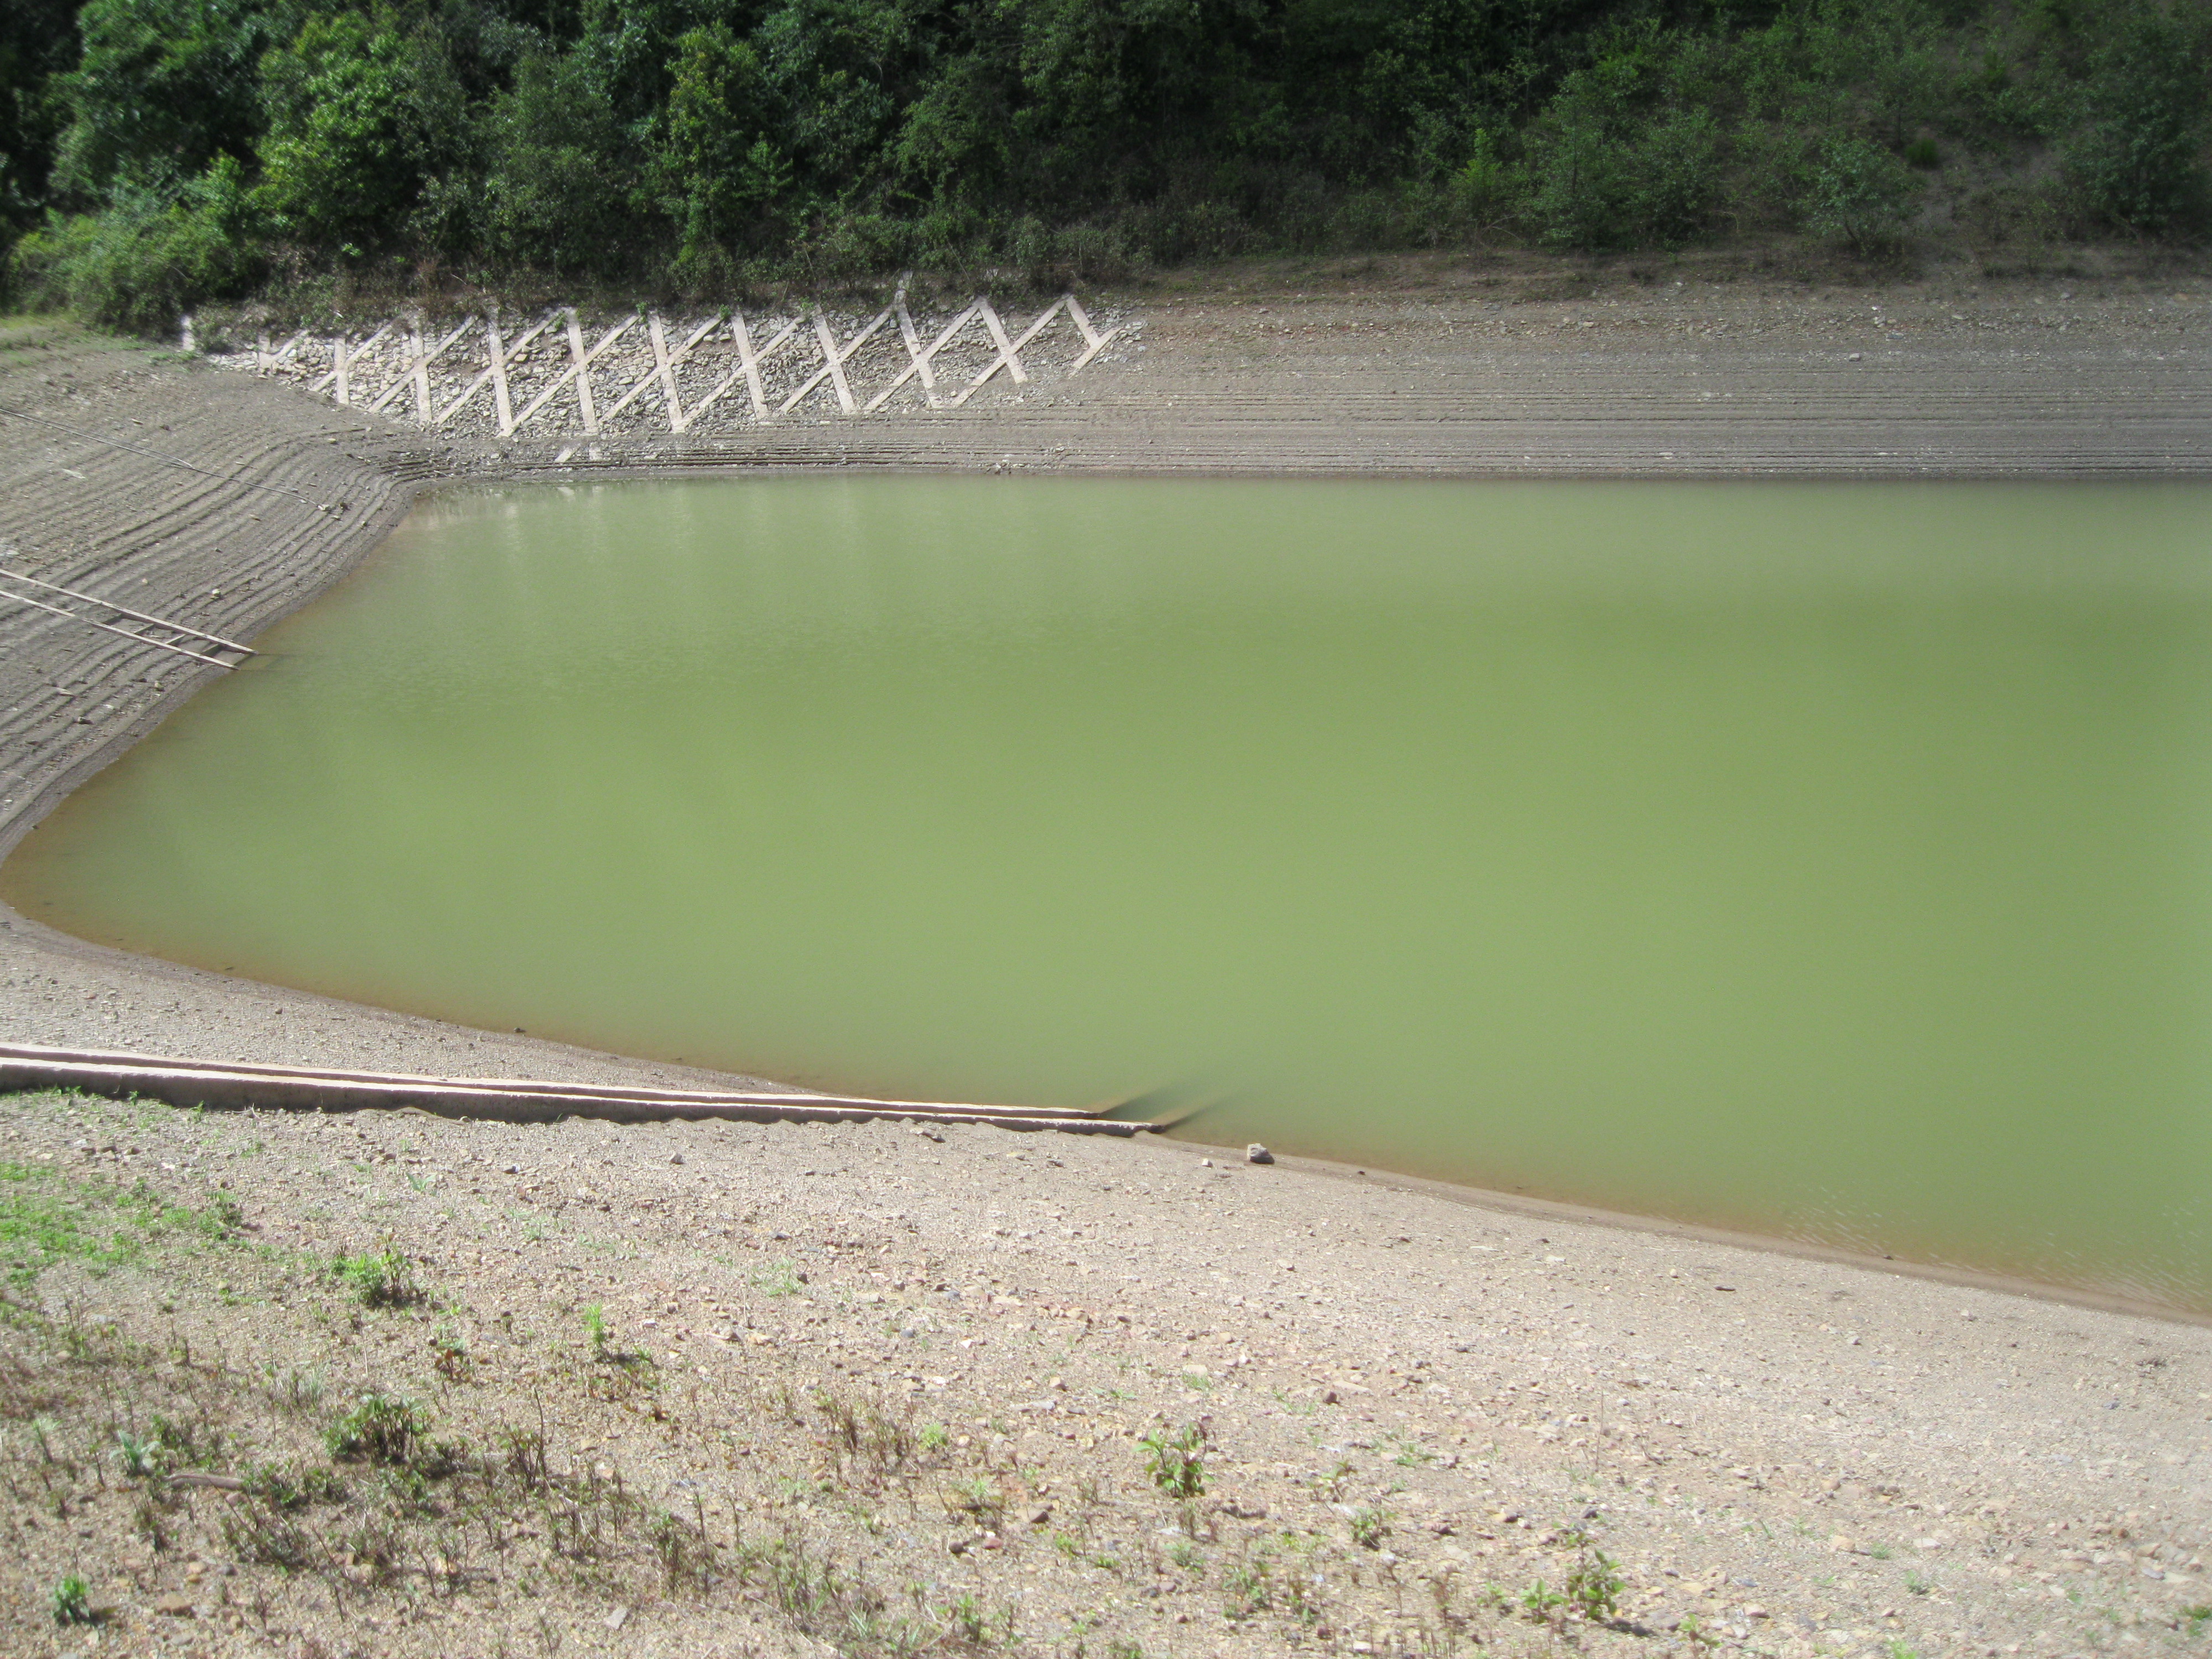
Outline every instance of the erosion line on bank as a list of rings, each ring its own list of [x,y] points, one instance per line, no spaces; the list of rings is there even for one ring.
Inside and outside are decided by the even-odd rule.
[[[87,441],[146,457],[161,463],[236,484],[245,489],[288,495],[311,506],[315,505],[303,492],[283,486],[258,483],[199,466],[177,458],[129,442],[101,437],[45,417],[12,410],[0,409],[1,415],[54,428]]]

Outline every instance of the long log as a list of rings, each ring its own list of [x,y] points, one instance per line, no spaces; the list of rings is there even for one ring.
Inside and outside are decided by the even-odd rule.
[[[1053,1109],[887,1100],[821,1094],[692,1091],[508,1079],[480,1079],[197,1061],[166,1056],[0,1043],[0,1091],[45,1087],[74,1089],[118,1097],[143,1097],[184,1107],[235,1109],[255,1107],[323,1111],[416,1108],[438,1115],[511,1121],[549,1121],[575,1115],[618,1121],[864,1121],[875,1119],[941,1123],[979,1123],[1012,1129],[1133,1135],[1152,1125]]]

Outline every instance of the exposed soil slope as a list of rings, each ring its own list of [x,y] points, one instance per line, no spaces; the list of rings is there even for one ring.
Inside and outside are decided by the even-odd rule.
[[[416,1115],[195,1115],[40,1096],[0,1103],[13,1218],[82,1214],[80,1232],[5,1240],[15,1263],[44,1267],[0,1329],[0,1401],[15,1423],[0,1453],[0,1648],[81,1652],[47,1621],[51,1588],[77,1571],[129,1650],[236,1654],[750,1653],[899,1651],[897,1626],[933,1650],[1073,1656],[1556,1650],[1560,1630],[1588,1651],[1895,1655],[2192,1650],[2212,1502],[2203,1474],[2212,1332],[1648,1234],[1508,1215],[1290,1166],[1254,1167],[1172,1145],[956,1128],[465,1124]],[[1607,1618],[1528,1615],[1603,1553],[1623,1582]],[[1183,1500],[1150,1474],[1143,1439],[1198,1428],[1202,1490]],[[363,1448],[360,1407],[376,1395],[421,1407],[411,1445]],[[392,1273],[329,1271],[391,1242],[408,1258]],[[173,1474],[239,1476],[247,1491],[167,1483]]]

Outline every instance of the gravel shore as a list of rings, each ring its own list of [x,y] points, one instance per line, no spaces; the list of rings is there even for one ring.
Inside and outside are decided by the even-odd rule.
[[[0,1104],[23,1193],[82,1204],[136,1190],[221,1224],[97,1263],[65,1251],[16,1273],[6,1413],[78,1438],[57,1461],[10,1424],[0,1518],[17,1544],[0,1605],[9,1651],[85,1651],[46,1612],[58,1575],[82,1570],[123,1651],[885,1651],[787,1596],[750,1547],[799,1526],[808,1557],[867,1577],[939,1644],[1069,1655],[1727,1646],[1793,1655],[2188,1650],[2205,1606],[2212,1337],[2203,1328],[1688,1237],[1534,1215],[1290,1163],[1260,1168],[1174,1144],[908,1129],[459,1125],[412,1115],[216,1117],[29,1096]],[[2038,282],[1822,290],[1465,270],[1392,289],[1346,279],[1119,296],[1145,323],[1129,361],[926,415],[623,443],[556,469],[552,447],[441,439],[260,380],[33,322],[0,333],[0,563],[246,640],[340,577],[428,488],[451,478],[607,476],[738,465],[1547,476],[2202,477],[2212,472],[2212,285]],[[706,1577],[615,1540],[589,1572],[548,1544],[424,1544],[453,1571],[368,1572],[337,1534],[385,1513],[307,1505],[319,1566],[287,1572],[241,1545],[235,1492],[186,1488],[157,1540],[109,1451],[118,1401],[172,1422],[189,1394],[240,1455],[312,1457],[325,1441],[240,1380],[315,1370],[330,1409],[378,1389],[432,1402],[443,1432],[488,1445],[535,1413],[564,1480],[622,1480],[661,1515],[695,1499]],[[416,1072],[683,1084],[702,1074],[343,1004],[102,951],[0,911],[0,1036],[19,1042]],[[215,671],[14,605],[0,610],[0,852]],[[392,1240],[431,1300],[363,1311],[325,1266]],[[1139,1437],[1201,1425],[1206,1491],[1181,1503],[1146,1473]],[[1522,1603],[1538,1577],[1553,1590],[1602,1551],[1624,1582],[1605,1619]],[[841,1437],[860,1401],[908,1438],[866,1456]],[[110,1419],[77,1383],[88,1329],[101,1335]],[[586,1343],[591,1306],[653,1376]],[[439,1368],[456,1341],[471,1355],[465,1383]]]

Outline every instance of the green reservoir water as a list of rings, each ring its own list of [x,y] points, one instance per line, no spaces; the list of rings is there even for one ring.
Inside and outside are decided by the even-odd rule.
[[[10,902],[72,933],[289,986],[609,1048],[890,1095],[1200,1110],[1182,1133],[2057,1280],[2212,1310],[2212,491],[2200,486],[1560,484],[931,479],[866,477],[538,489],[436,501],[335,592],[265,636],[262,664],[209,689],[32,835],[0,877]]]

